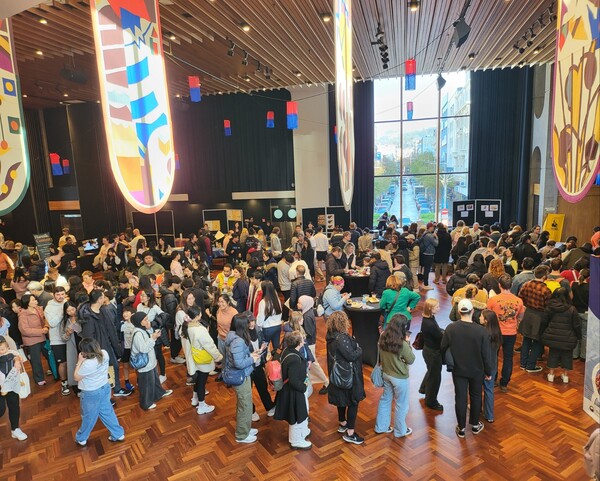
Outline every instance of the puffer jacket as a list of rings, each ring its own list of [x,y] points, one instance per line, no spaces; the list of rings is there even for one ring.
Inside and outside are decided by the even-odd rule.
[[[459,289],[467,285],[467,277],[469,273],[468,268],[463,270],[456,270],[454,274],[451,276],[446,285],[446,289],[447,293],[451,296]]]
[[[234,332],[230,331],[227,335],[225,342],[226,354],[228,357],[228,362],[230,369],[241,371],[243,371],[245,377],[249,376],[254,371],[254,360],[250,354],[249,346],[245,342],[245,341]]]
[[[372,264],[371,264],[370,268],[369,291],[378,295],[380,297],[386,287],[386,282],[391,273],[387,262],[383,260],[378,260]]]
[[[579,339],[581,339],[581,323],[579,315],[575,307],[569,304],[564,303],[557,299],[550,299],[547,304],[546,311],[548,318],[548,324],[542,335],[543,343],[551,348],[569,351],[574,349]]]
[[[537,340],[540,340],[544,329],[547,325],[547,320],[548,312],[531,308],[527,307],[525,311],[523,318],[519,324],[517,331],[525,337]]]

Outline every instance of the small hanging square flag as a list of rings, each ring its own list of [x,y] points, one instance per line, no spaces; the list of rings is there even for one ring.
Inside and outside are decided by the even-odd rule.
[[[190,98],[191,102],[200,102],[201,100],[200,80],[198,76],[189,76],[188,79],[190,91]]]
[[[416,90],[416,59],[412,58],[405,61],[405,90]]]
[[[412,120],[413,118],[413,102],[411,101],[409,102],[407,102],[407,116],[408,120]]]
[[[55,176],[62,176],[63,172],[60,161],[60,157],[58,154],[54,153],[50,153],[49,156],[51,163],[51,167],[52,175]]]
[[[224,120],[224,130],[225,136],[231,136],[231,129],[230,120]]]
[[[289,101],[286,103],[287,111],[287,129],[298,129],[298,111],[297,102],[293,101]]]
[[[63,173],[66,175],[70,174],[70,161],[67,159],[62,159],[62,163]]]
[[[175,170],[179,170],[181,166],[180,165],[180,161],[178,153],[175,153]]]
[[[334,127],[334,139],[336,145],[338,143],[337,126],[336,124]]]
[[[267,111],[266,123],[266,127],[271,129],[274,128],[274,111]]]

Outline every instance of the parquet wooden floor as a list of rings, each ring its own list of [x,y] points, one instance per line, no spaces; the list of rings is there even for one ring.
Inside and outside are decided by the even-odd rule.
[[[514,376],[507,394],[496,391],[496,421],[475,438],[467,429],[467,439],[459,440],[454,433],[453,385],[449,374],[445,372],[439,399],[446,409],[438,414],[424,408],[418,388],[426,369],[420,352],[411,370],[409,425],[415,432],[408,438],[394,439],[392,435],[376,435],[373,428],[380,392],[369,383],[370,368],[365,367],[366,400],[360,404],[357,431],[367,439],[363,446],[346,444],[336,431],[337,417],[335,408],[327,404],[327,396],[318,396],[318,386],[310,400],[310,410],[313,448],[309,451],[292,451],[287,441],[287,424],[269,418],[255,395],[261,420],[253,425],[259,429],[258,442],[250,445],[237,444],[234,438],[235,394],[212,377],[207,386],[210,392],[206,400],[218,407],[212,414],[198,416],[190,404],[191,387],[185,385],[185,366],[168,364],[166,385],[175,390],[174,395],[160,402],[156,410],[147,412],[139,409],[137,393],[128,398],[117,398],[117,414],[127,434],[124,443],[109,443],[107,430],[98,424],[84,449],[74,444],[74,435],[80,423],[79,402],[75,396],[61,397],[58,384],[51,382],[45,387],[34,386],[32,396],[22,402],[21,428],[30,436],[26,442],[19,442],[11,438],[6,414],[0,421],[0,479],[4,481],[57,480],[220,480],[399,480],[586,480],[582,459],[582,448],[596,423],[582,411],[583,364],[576,361],[570,384],[548,383],[542,374],[528,374],[519,370],[516,354]],[[443,309],[439,316],[442,324],[449,310],[449,301],[441,285],[426,295],[440,298]],[[325,361],[324,326],[320,321],[318,352],[320,360]],[[421,316],[416,313],[412,332],[418,332]]]

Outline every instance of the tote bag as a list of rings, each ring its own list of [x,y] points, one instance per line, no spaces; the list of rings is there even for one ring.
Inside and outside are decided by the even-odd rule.
[[[382,367],[379,361],[379,348],[378,350],[377,361],[375,366],[372,371],[371,376],[371,380],[373,385],[378,388],[382,388],[384,385],[383,374]]]

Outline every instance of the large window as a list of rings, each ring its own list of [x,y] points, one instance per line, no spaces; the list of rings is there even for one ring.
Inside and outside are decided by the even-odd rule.
[[[376,80],[374,85],[375,131],[374,225],[384,212],[395,216],[400,224],[425,223],[434,219],[452,225],[452,201],[468,198],[468,164],[470,97],[470,75],[466,72],[443,74],[446,83],[440,91],[437,87],[437,76],[417,76],[417,90],[405,92],[403,78]]]

